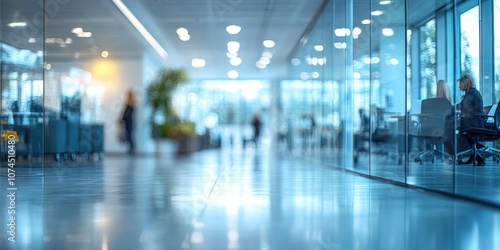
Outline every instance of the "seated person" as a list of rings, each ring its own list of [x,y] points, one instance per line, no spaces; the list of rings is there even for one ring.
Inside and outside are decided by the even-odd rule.
[[[459,80],[459,88],[466,93],[462,97],[462,101],[457,105],[457,109],[460,113],[460,122],[459,131],[462,131],[464,129],[474,127],[484,127],[484,120],[483,101],[482,97],[480,93],[476,88],[471,76],[467,75],[463,75]],[[475,142],[473,138],[463,134],[460,134],[457,139],[457,153],[465,150],[470,149],[471,145]],[[480,156],[475,159],[477,161],[479,166],[481,166],[485,164],[483,159]],[[447,152],[454,156],[454,150],[451,152]],[[450,142],[448,142],[447,150],[450,150],[449,145]],[[474,159],[470,159],[467,163],[471,163]],[[482,144],[478,144],[480,148]]]

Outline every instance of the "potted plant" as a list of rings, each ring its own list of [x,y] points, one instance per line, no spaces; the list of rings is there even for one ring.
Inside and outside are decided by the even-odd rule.
[[[189,77],[184,69],[161,69],[147,88],[147,95],[148,101],[151,106],[151,110],[150,125],[153,139],[155,139],[157,143],[157,154],[158,152],[158,141],[165,138],[174,139],[178,139],[182,137],[189,136],[190,133],[194,134],[194,129],[191,131],[186,130],[185,124],[180,121],[172,106],[173,95],[178,86],[189,81]]]

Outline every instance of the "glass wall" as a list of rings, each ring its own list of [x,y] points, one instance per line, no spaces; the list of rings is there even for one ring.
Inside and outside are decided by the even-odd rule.
[[[11,177],[43,174],[43,162],[39,159],[43,152],[43,127],[44,109],[43,104],[44,94],[43,77],[44,73],[43,64],[43,6],[36,3],[17,3],[13,1],[3,1],[0,12],[1,22],[0,28],[1,72],[1,123],[0,127],[2,135],[1,148],[2,159],[1,163],[0,174]]]
[[[500,205],[500,193],[496,189],[500,180],[490,176],[498,170],[498,155],[486,156],[486,166],[477,167],[463,162],[470,157],[470,144],[464,143],[459,131],[462,117],[458,111],[465,92],[459,89],[458,78],[465,74],[470,75],[482,96],[485,113],[499,100],[499,81],[498,25],[494,24],[500,9],[498,1],[474,1],[440,0],[428,1],[406,0],[354,0],[350,1],[330,1],[308,35],[307,40],[290,60],[290,80],[281,83],[282,106],[285,113],[293,114],[292,124],[298,124],[304,113],[321,114],[321,124],[331,124],[333,147],[309,151],[306,144],[297,139],[292,148],[316,158],[320,153],[322,161],[333,166],[387,180],[431,190],[463,196]],[[315,65],[307,64],[308,60],[317,57],[314,50],[320,43],[323,47],[322,58],[326,58],[323,71],[332,70],[331,77],[313,73]],[[499,152],[495,141],[483,141],[489,152]]]

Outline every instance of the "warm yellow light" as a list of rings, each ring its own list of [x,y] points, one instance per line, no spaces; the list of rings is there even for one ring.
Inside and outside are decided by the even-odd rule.
[[[118,68],[114,62],[107,60],[98,60],[92,67],[92,73],[93,77],[106,81],[110,80],[117,76],[118,74]]]

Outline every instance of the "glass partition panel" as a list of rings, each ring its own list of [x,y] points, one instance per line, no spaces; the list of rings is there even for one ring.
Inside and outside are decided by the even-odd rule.
[[[347,97],[347,67],[351,60],[347,60],[347,51],[353,48],[347,48],[346,37],[339,35],[337,29],[345,28],[348,20],[350,11],[345,0],[333,1],[330,9],[333,14],[330,26],[327,26],[330,31],[327,35],[331,40],[330,46],[331,48],[331,54],[326,54],[332,58],[327,60],[327,68],[332,68],[332,81],[325,81],[326,93],[332,95],[332,108],[331,119],[333,127],[332,132],[333,153],[326,154],[333,158],[328,161],[338,167],[352,169],[352,147],[345,147],[349,144],[345,133],[347,129],[346,122],[349,118],[346,114],[348,113],[347,104],[351,99]]]
[[[408,7],[407,29],[411,34],[408,41],[410,67],[407,72],[411,75],[409,90],[407,98],[408,109],[407,124],[407,184],[448,192],[453,192],[454,176],[454,167],[452,163],[453,145],[455,125],[452,114],[453,102],[452,89],[454,88],[453,71],[454,60],[450,60],[453,56],[453,46],[449,46],[455,41],[453,35],[454,28],[453,19],[447,19],[449,15],[453,13],[452,0],[442,1],[438,0],[425,2],[409,0]]]
[[[457,38],[460,42],[460,66],[458,70],[461,75],[466,74],[471,76],[482,99],[483,109],[487,115],[495,114],[496,107],[491,105],[497,105],[499,98],[498,84],[499,64],[499,26],[497,22],[499,17],[499,0],[493,1],[465,1],[458,6],[457,11],[459,23],[458,27],[459,33]],[[498,141],[493,137],[489,139],[483,137],[478,145],[480,154],[485,161],[485,165],[480,167],[471,164],[457,165],[456,170],[456,194],[500,205],[500,193],[498,187],[498,155],[500,154]],[[460,91],[457,97],[462,102],[465,107],[469,94],[474,91]],[[468,159],[469,146],[464,150],[458,150],[459,154],[465,151],[464,159]],[[462,107],[462,121],[464,120],[468,110]],[[488,119],[487,126],[491,125],[492,119]],[[462,126],[468,126],[463,121]],[[492,81],[490,75],[494,76]]]
[[[500,101],[500,25],[493,25],[494,34],[493,38],[494,38],[494,88],[494,100],[495,104],[499,99]],[[500,0],[494,0],[493,16],[494,20],[498,22],[500,19]]]
[[[370,174],[376,176],[400,182],[405,182],[405,169],[402,163],[405,146],[405,132],[406,96],[406,45],[405,0],[383,1],[371,1],[371,33],[370,54],[363,59],[370,67],[370,80],[371,84],[370,95],[370,109],[372,120],[371,132],[370,161]]]
[[[352,26],[348,27],[352,32],[352,49],[348,49],[352,53],[352,64],[347,67],[353,71],[349,73],[353,76],[348,79],[352,82],[348,86],[347,90],[351,93],[353,102],[348,112],[352,115],[351,123],[353,142],[352,146],[353,150],[353,169],[358,172],[368,174],[370,170],[370,166],[369,161],[371,156],[370,153],[372,148],[370,137],[373,131],[371,124],[374,122],[371,107],[372,100],[370,94],[372,87],[370,79],[372,64],[370,58],[371,24],[372,24],[370,2],[365,0],[353,1]],[[351,63],[347,61],[347,65]]]
[[[44,93],[43,78],[44,71],[43,66],[43,6],[37,2],[29,3],[19,3],[15,1],[2,1],[1,12],[0,42],[1,58],[1,112],[2,116],[1,129],[2,136],[1,145],[2,162],[0,172],[3,177],[42,175],[45,171],[42,159],[43,151],[42,143],[43,139],[43,129],[41,125],[44,113],[43,104]]]

